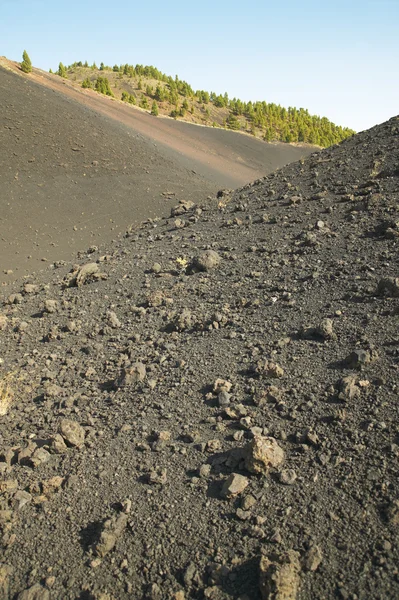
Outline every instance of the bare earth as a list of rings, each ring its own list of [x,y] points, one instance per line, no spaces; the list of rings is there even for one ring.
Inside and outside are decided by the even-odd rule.
[[[38,70],[28,76],[20,74],[15,63],[0,58],[0,83],[1,121],[0,138],[0,228],[0,281],[8,282],[16,277],[41,269],[46,262],[69,258],[74,252],[114,238],[130,224],[167,214],[172,204],[181,199],[198,200],[215,194],[218,189],[236,187],[258,178],[286,164],[309,154],[314,149],[277,143],[267,144],[251,137],[234,132],[193,125],[167,118],[156,118],[143,111],[99,95],[92,91],[74,88],[72,83]]]
[[[220,205],[207,199],[175,204],[167,217],[137,225],[114,241],[75,256],[78,267],[65,263],[0,289],[0,600],[397,600],[399,596],[399,387],[399,120],[398,116],[335,147],[314,154],[220,198]],[[13,197],[22,204],[26,187],[31,191],[30,204],[40,208],[46,193],[65,219],[65,205],[84,211],[96,185],[99,207],[113,213],[136,214],[125,198],[139,198],[146,207],[145,182],[155,190],[188,185],[189,175],[164,154],[152,153],[151,145],[120,126],[120,140],[100,118],[95,125],[87,108],[78,131],[66,127],[73,100],[58,122],[44,130],[37,105],[7,123],[19,167]],[[35,160],[27,165],[21,142],[32,118],[39,145],[29,147]],[[63,236],[59,218],[56,232],[46,228],[57,242]],[[34,95],[26,84],[27,106]],[[194,175],[190,182],[209,182]],[[126,197],[115,193],[125,185]],[[68,236],[75,236],[70,220]]]

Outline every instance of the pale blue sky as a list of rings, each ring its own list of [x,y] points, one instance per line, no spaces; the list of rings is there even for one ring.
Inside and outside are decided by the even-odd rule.
[[[188,81],[194,88],[224,93],[246,100],[264,100],[284,105],[308,108],[311,113],[327,117],[338,124],[360,130],[366,129],[399,113],[399,0],[299,0],[242,2],[219,0],[181,1],[151,0],[144,2],[115,0],[111,2],[88,0],[0,0],[0,54],[21,61],[22,50],[27,50],[34,65],[43,69],[56,68],[61,60],[66,65],[78,60],[110,64],[152,64],[164,72]]]

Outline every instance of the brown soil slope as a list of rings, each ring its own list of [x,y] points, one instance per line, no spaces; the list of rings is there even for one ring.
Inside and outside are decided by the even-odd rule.
[[[310,153],[310,148],[298,148],[281,144],[266,144],[246,136],[176,122],[170,119],[157,119],[142,111],[133,109],[94,93],[75,89],[57,77],[38,72],[25,76],[0,67],[0,100],[2,111],[0,117],[0,178],[1,182],[0,203],[0,268],[4,279],[4,270],[10,269],[17,273],[31,272],[39,267],[42,259],[60,260],[69,257],[74,250],[83,249],[92,244],[112,239],[126,224],[163,214],[171,207],[166,192],[172,192],[175,199],[196,199],[205,197],[222,187],[235,187]]]
[[[399,296],[399,117],[335,147],[309,157],[221,199],[225,207],[216,208],[208,201],[176,207],[173,216],[132,229],[112,246],[79,256],[80,265],[92,265],[78,272],[65,265],[30,280],[30,285],[14,283],[0,299],[1,414],[0,491],[0,584],[3,598],[115,600],[248,599],[395,599],[399,597],[398,334]]]

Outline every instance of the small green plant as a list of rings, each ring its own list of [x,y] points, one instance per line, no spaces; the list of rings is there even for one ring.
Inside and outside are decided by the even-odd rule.
[[[28,73],[32,72],[32,64],[29,56],[26,50],[24,50],[23,53],[23,60],[21,64],[21,69],[24,73]]]
[[[140,102],[140,107],[145,109],[149,109],[147,97],[145,96],[143,96]]]
[[[81,88],[82,87],[83,88],[91,89],[92,87],[91,81],[89,77],[87,77],[83,80]]]
[[[157,116],[159,115],[159,111],[158,106],[155,100],[154,100],[152,104],[151,113],[153,116]]]

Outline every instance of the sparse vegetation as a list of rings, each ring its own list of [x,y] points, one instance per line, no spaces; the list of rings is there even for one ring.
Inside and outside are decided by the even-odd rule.
[[[105,77],[103,77],[99,76],[96,81],[95,86],[95,90],[100,93],[114,98],[114,94],[111,89],[110,86],[109,80]]]
[[[286,108],[274,103],[268,103],[264,101],[244,102],[236,98],[231,99],[227,93],[219,94],[202,90],[194,91],[188,83],[176,77],[168,76],[152,66],[134,65],[127,64],[108,66],[101,62],[99,70],[94,62],[90,68],[80,61],[66,68],[60,63],[57,73],[62,76],[77,77],[77,81],[84,87],[88,87],[88,74],[90,69],[99,73],[95,89],[100,93],[114,97],[131,104],[136,104],[136,97],[139,98],[139,107],[152,111],[156,101],[158,114],[184,119],[193,122],[222,127],[251,134],[268,142],[280,141],[288,143],[307,143],[324,147],[335,144],[354,134],[353,130],[335,125],[326,118],[310,114],[307,109],[291,107]],[[115,93],[110,90],[113,86]]]
[[[31,60],[26,50],[24,50],[23,53],[23,59],[21,63],[21,69],[24,73],[28,73],[32,72],[32,65]]]

